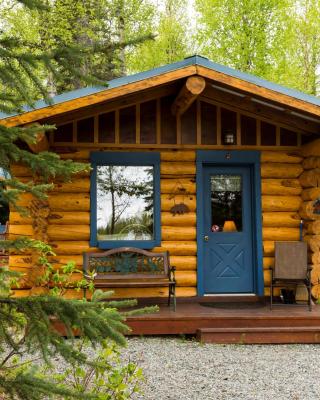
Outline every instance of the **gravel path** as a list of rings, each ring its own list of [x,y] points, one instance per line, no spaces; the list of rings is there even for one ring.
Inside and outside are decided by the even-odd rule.
[[[137,395],[134,399],[155,400],[229,400],[233,399],[258,400],[320,400],[320,345],[224,345],[204,344],[179,338],[129,338],[128,348],[124,352],[124,358],[137,362],[143,370],[146,380],[143,386],[144,395]]]

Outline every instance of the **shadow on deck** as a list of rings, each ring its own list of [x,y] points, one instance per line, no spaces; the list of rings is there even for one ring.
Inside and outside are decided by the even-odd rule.
[[[175,335],[179,334],[194,335],[202,342],[213,343],[313,343],[320,343],[320,305],[314,305],[312,311],[308,310],[307,306],[291,305],[279,305],[270,312],[269,305],[259,302],[202,302],[178,302],[176,313],[165,305],[160,305],[160,311],[157,313],[139,316],[129,317],[127,321],[132,330],[132,335]]]

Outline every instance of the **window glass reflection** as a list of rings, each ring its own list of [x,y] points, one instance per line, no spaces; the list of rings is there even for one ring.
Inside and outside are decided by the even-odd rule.
[[[154,238],[153,209],[153,175],[154,171],[152,166],[109,166],[97,166],[97,238],[99,241],[116,240],[151,240]]]
[[[239,175],[213,175],[211,178],[211,232],[229,232],[242,231],[242,177]]]

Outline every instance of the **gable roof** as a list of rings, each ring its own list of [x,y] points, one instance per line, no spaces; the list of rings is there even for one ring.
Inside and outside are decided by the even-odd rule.
[[[297,91],[252,75],[213,62],[201,56],[195,55],[178,62],[128,76],[117,78],[107,82],[107,87],[87,87],[64,93],[53,97],[50,105],[42,100],[35,103],[33,108],[24,107],[22,114],[10,114],[0,113],[0,121],[7,125],[16,125],[30,122],[80,108],[86,105],[94,104],[124,95],[160,85],[193,75],[199,75],[230,87],[250,93],[320,117],[320,98]]]

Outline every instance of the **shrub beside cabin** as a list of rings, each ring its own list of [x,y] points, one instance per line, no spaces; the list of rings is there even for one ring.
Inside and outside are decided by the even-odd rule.
[[[270,268],[274,262],[274,241],[299,240],[299,226],[301,217],[305,222],[304,239],[309,242],[310,260],[314,266],[312,280],[316,284],[320,275],[320,218],[315,206],[320,196],[320,139],[320,99],[301,93],[211,62],[199,56],[193,56],[180,62],[131,76],[112,80],[107,88],[86,88],[56,96],[51,107],[39,101],[34,109],[15,116],[2,116],[1,123],[12,126],[38,122],[57,125],[56,130],[42,137],[29,151],[51,150],[66,159],[92,163],[92,173],[75,176],[72,182],[65,183],[57,182],[47,202],[40,205],[27,195],[20,201],[31,209],[31,217],[22,217],[13,209],[10,214],[10,232],[11,236],[24,235],[49,241],[57,255],[51,260],[58,266],[72,259],[82,267],[82,252],[125,246],[170,251],[171,263],[176,266],[177,297],[189,297],[216,294],[254,294],[260,296],[269,294]],[[116,289],[116,297],[150,297],[167,296],[167,288],[124,288]],[[31,256],[14,254],[10,258],[10,269],[28,273],[31,265]],[[12,169],[17,177],[29,178],[31,172],[22,165],[13,165]],[[29,284],[16,290],[16,295],[29,294]],[[68,297],[78,297],[82,294],[69,289]],[[315,297],[319,297],[319,286],[315,285],[312,290]]]

